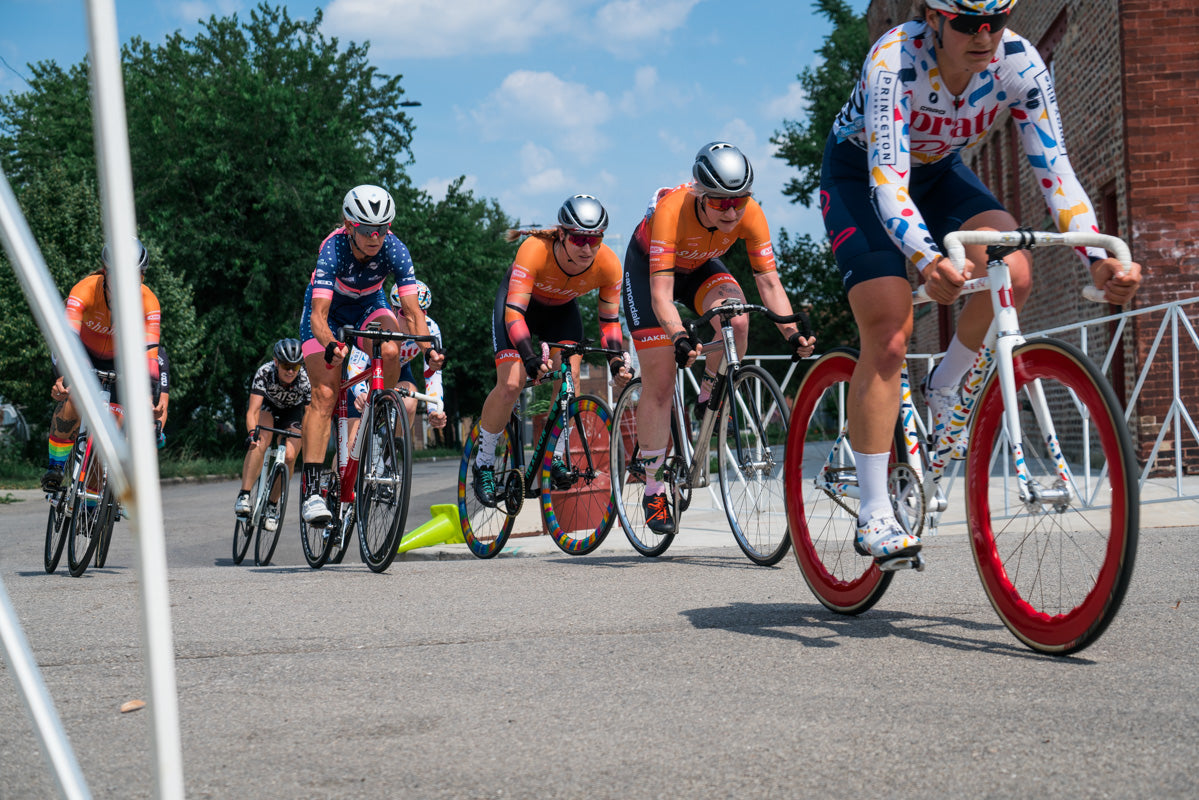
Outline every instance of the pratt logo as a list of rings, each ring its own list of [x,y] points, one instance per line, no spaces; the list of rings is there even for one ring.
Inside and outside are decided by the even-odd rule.
[[[933,116],[921,110],[913,112],[910,127],[913,132],[928,133],[933,137],[942,138],[947,135],[957,138],[970,138],[982,134],[991,126],[998,112],[998,106],[982,109],[973,117],[965,117],[953,119],[941,116]]]
[[[879,71],[875,79],[870,94],[870,110],[869,117],[874,123],[875,127],[873,133],[880,163],[890,165],[896,163],[897,152],[895,143],[894,116],[894,98],[895,88],[898,83],[898,77],[896,72]]]

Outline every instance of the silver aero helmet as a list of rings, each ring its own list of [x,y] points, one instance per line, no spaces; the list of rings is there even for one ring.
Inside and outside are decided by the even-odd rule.
[[[1017,0],[926,0],[926,4],[929,9],[946,12],[952,14],[979,15],[987,15],[1009,13],[1016,4]]]
[[[711,142],[700,149],[696,156],[692,171],[694,180],[701,193],[717,196],[735,196],[749,194],[752,190],[753,170],[749,161],[739,149],[726,142]]]
[[[142,243],[137,239],[133,239],[133,243],[137,252],[138,264],[140,271],[143,276],[148,265],[148,252]],[[101,254],[101,260],[103,267],[107,270],[112,260],[112,251],[107,243],[103,248]]]
[[[343,202],[343,215],[352,223],[371,226],[388,226],[395,218],[395,204],[390,194],[381,187],[363,184],[351,189],[346,195]]]
[[[565,200],[558,213],[558,225],[571,233],[603,234],[608,226],[608,215],[602,204],[594,196],[583,194],[577,194]]]
[[[275,359],[284,364],[288,364],[292,365],[301,363],[303,359],[301,343],[296,338],[285,338],[280,340],[275,344],[273,352]]]

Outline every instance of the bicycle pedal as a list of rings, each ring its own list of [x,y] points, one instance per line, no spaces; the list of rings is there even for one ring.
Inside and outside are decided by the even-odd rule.
[[[925,565],[925,560],[922,553],[918,553],[911,555],[896,556],[884,559],[876,559],[876,564],[881,571],[886,572],[892,572],[910,568],[920,572],[924,571]]]

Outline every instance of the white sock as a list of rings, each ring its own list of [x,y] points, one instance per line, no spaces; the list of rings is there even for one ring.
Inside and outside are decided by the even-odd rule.
[[[864,523],[874,517],[893,513],[887,487],[887,469],[891,453],[865,454],[854,450],[853,454],[855,458],[860,495],[859,516],[859,524]]]
[[[975,360],[978,352],[963,344],[959,338],[955,335],[946,353],[930,377],[928,383],[928,389],[939,389],[958,385]]]
[[[480,427],[479,432],[479,445],[476,458],[476,465],[480,467],[494,466],[496,445],[502,433],[491,433]]]
[[[646,495],[665,494],[665,483],[655,477],[664,460],[666,448],[655,450],[641,450],[639,456],[646,469]]]

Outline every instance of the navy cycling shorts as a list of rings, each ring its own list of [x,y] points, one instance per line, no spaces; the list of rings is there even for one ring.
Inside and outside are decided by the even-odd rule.
[[[888,276],[908,278],[907,260],[887,232],[878,216],[872,199],[866,152],[849,141],[839,142],[830,134],[825,150],[821,175],[820,194],[825,226],[846,290],[866,280]],[[944,234],[960,229],[965,221],[980,213],[991,210],[1003,210],[1003,206],[962,160],[957,152],[937,162],[911,169],[909,192],[924,219],[935,242],[942,249]]]

